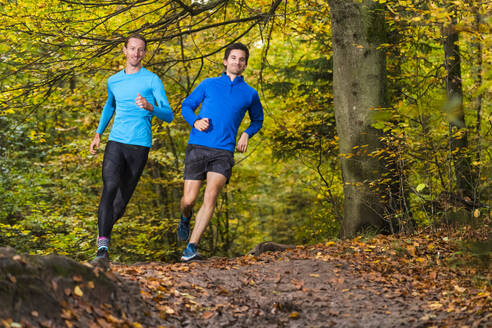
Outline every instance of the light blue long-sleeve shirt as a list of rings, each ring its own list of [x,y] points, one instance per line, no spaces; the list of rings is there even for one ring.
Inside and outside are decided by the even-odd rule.
[[[257,91],[246,83],[241,75],[237,77],[232,81],[224,72],[221,77],[208,78],[201,82],[186,99],[182,103],[181,111],[184,118],[192,127],[188,143],[205,146],[212,148],[228,150],[234,152],[236,141],[237,132],[247,110],[251,120],[249,127],[244,131],[251,137],[261,129],[263,121],[263,109]],[[205,131],[200,131],[193,127],[194,122],[201,118],[209,118],[209,128]],[[201,105],[198,115],[194,111]]]
[[[147,147],[152,147],[152,132],[151,125],[153,116],[157,116],[160,119],[169,123],[173,120],[173,114],[166,96],[163,84],[157,75],[142,67],[137,73],[131,74],[127,74],[123,70],[111,76],[107,81],[108,98],[101,114],[99,125],[96,132],[102,135],[113,115],[115,114],[113,125],[108,139],[127,144],[144,146]],[[153,112],[138,107],[135,103],[138,93],[154,106]]]

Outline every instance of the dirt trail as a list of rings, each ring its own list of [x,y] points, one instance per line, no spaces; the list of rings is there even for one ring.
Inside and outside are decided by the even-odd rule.
[[[165,305],[161,308],[172,313],[168,317],[170,324],[185,327],[348,327],[396,327],[425,326],[426,322],[418,320],[425,315],[421,309],[423,301],[411,296],[406,297],[376,281],[368,281],[359,274],[345,266],[313,260],[293,260],[287,261],[255,264],[244,266],[215,268],[218,263],[210,262],[191,265],[190,271],[182,273],[174,271],[170,273],[167,266],[151,265],[142,266],[137,269],[142,270],[147,279],[158,272],[167,276],[169,294],[164,294],[155,289],[150,293]]]
[[[280,252],[267,252],[257,257],[249,255],[232,259],[216,258],[189,263],[149,263],[129,265],[111,264],[112,271],[106,273],[62,256],[31,256],[17,253],[12,249],[0,249],[0,327],[248,327],[445,327],[492,328],[492,297],[490,256],[480,265],[470,265],[472,259],[459,251],[447,237],[422,235],[413,237],[393,236],[381,236],[364,242],[358,239],[298,247]],[[467,266],[450,265],[458,259]]]
[[[188,264],[163,265],[158,263],[132,266],[112,266],[125,277],[139,282],[145,298],[155,303],[165,326],[182,327],[434,327],[492,327],[492,315],[489,298],[478,308],[456,308],[455,303],[446,304],[440,295],[447,293],[435,285],[426,292],[424,284],[429,277],[414,277],[396,270],[387,274],[368,269],[366,263],[358,261],[356,256],[344,257],[332,257],[333,249],[319,245],[312,247],[262,255],[258,258],[250,256],[234,259],[216,259]],[[479,295],[481,291],[469,289],[472,294]]]

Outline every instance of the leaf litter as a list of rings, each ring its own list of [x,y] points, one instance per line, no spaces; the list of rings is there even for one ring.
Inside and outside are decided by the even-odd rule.
[[[257,256],[248,255],[232,259],[216,258],[196,262],[167,264],[156,262],[130,265],[112,264],[110,272],[94,271],[93,275],[76,272],[65,279],[48,275],[44,278],[47,291],[59,300],[60,312],[53,312],[51,316],[35,309],[35,304],[22,313],[13,311],[11,316],[0,315],[0,327],[174,327],[471,327],[492,327],[492,296],[490,261],[477,265],[473,264],[471,256],[460,251],[452,236],[443,232],[428,234],[379,236],[369,239],[359,237],[349,240],[340,240],[289,249],[282,252],[267,252]],[[13,285],[24,278],[9,273],[4,280]],[[101,284],[105,284],[106,290],[113,297],[101,296]],[[17,265],[29,264],[30,259],[23,256],[21,263],[16,256]]]

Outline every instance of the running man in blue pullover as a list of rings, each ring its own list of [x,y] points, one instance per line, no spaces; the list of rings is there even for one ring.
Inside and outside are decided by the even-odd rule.
[[[126,58],[126,65],[125,69],[111,76],[107,81],[108,98],[102,112],[98,128],[90,146],[90,153],[95,155],[100,143],[100,137],[114,115],[114,120],[105,150],[102,172],[103,180],[103,188],[98,213],[98,226],[99,236],[97,240],[98,251],[92,264],[105,267],[109,264],[109,242],[113,226],[123,215],[127,204],[130,199],[144,169],[152,142],[152,136],[151,123],[154,116],[169,123],[173,118],[173,114],[168,102],[162,82],[157,75],[144,68],[141,63],[146,51],[146,39],[140,35],[132,35],[127,38],[123,48],[123,52]]]
[[[204,79],[183,102],[181,111],[184,118],[192,127],[185,156],[184,191],[180,206],[182,213],[178,227],[178,238],[184,241],[188,239],[190,230],[190,222],[193,212],[193,206],[199,193],[202,181],[207,180],[203,203],[197,214],[192,234],[181,260],[188,261],[198,257],[197,245],[212,216],[215,207],[217,196],[225,184],[229,181],[234,163],[233,157],[235,148],[240,152],[246,152],[249,139],[261,129],[263,121],[263,109],[257,91],[248,85],[244,80],[242,74],[247,65],[249,54],[248,48],[241,43],[235,43],[226,48],[223,63],[226,71],[219,77]],[[236,138],[238,129],[247,111],[252,122],[248,128],[242,133],[236,147]],[[194,112],[201,104],[201,108],[198,114]]]

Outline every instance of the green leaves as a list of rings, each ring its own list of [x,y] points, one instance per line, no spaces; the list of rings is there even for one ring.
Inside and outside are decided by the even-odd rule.
[[[416,191],[419,192],[423,191],[427,186],[426,184],[422,183],[420,184],[416,187]]]

